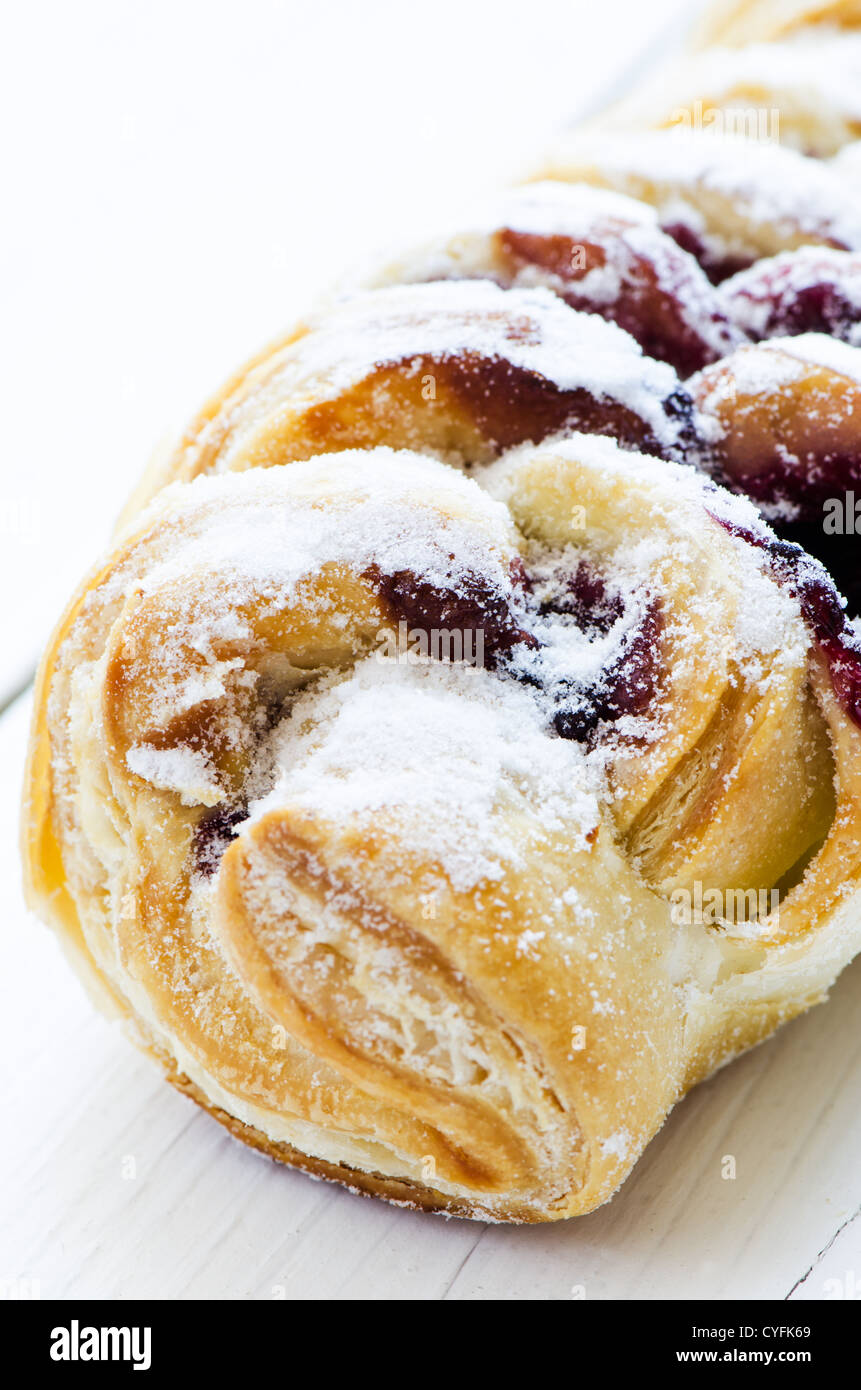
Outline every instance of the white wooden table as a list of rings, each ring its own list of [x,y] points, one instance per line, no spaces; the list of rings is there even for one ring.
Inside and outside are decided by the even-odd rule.
[[[696,1091],[673,1115],[620,1195],[604,1210],[561,1227],[508,1229],[402,1212],[309,1180],[244,1150],[170,1088],[89,1005],[48,933],[25,914],[18,883],[17,808],[29,697],[13,698],[72,584],[106,540],[111,518],[152,446],[240,357],[280,329],[336,271],[381,243],[409,237],[515,173],[544,135],[591,101],[686,2],[533,0],[525,20],[520,0],[437,0],[429,12],[394,2],[206,4],[160,0],[146,7],[54,0],[17,10],[0,72],[3,131],[13,132],[0,173],[14,216],[2,228],[5,405],[0,488],[0,709],[0,798],[2,1145],[0,1152],[0,1294],[52,1297],[473,1299],[859,1297],[861,1284],[861,961],[843,975],[830,1001]],[[735,1157],[736,1179],[723,1178],[726,1155]]]

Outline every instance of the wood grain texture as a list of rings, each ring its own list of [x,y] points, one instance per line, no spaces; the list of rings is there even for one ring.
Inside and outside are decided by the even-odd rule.
[[[330,7],[247,5],[242,54],[223,5],[176,7],[157,0],[124,32],[107,0],[86,0],[72,10],[20,7],[0,99],[16,132],[4,180],[13,206],[28,206],[30,221],[4,223],[4,379],[9,387],[0,500],[0,582],[11,597],[0,618],[0,708],[25,676],[70,586],[95,554],[148,451],[242,355],[276,332],[330,275],[380,243],[414,235],[443,200],[454,213],[474,192],[497,187],[548,131],[594,97],[689,0],[597,8],[581,0],[538,0],[524,29],[520,6],[499,4],[489,27],[480,8],[444,3],[429,26],[418,10],[428,89],[415,89],[415,63],[398,67],[404,8],[376,0],[345,9],[335,45]],[[95,1016],[51,936],[25,913],[18,885],[17,816],[28,708],[22,699],[0,717],[0,1099],[5,1119],[0,1158],[0,1295],[22,1279],[37,1281],[43,1297],[423,1299],[833,1298],[861,1296],[861,961],[844,973],[829,1001],[698,1089],[675,1111],[620,1195],[594,1215],[553,1228],[500,1228],[397,1210],[312,1181],[245,1150],[163,1081],[114,1028]],[[328,52],[326,84],[296,50],[297,39]],[[389,123],[382,143],[374,135],[397,102],[416,117]],[[437,91],[442,57],[455,103]],[[291,47],[291,82],[280,81],[281,54]],[[64,128],[38,94],[53,90]],[[43,82],[32,85],[26,61],[37,57]],[[720,1176],[726,1155],[736,1159],[735,1180]],[[287,147],[285,130],[316,132]],[[564,23],[571,43],[546,41]],[[456,53],[446,41],[447,26],[460,34]],[[322,89],[342,93],[334,111]]]

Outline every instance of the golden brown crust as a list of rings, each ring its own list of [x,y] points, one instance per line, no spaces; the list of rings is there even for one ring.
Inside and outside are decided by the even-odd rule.
[[[847,884],[861,869],[855,821],[861,737],[837,711],[828,677],[813,679],[801,615],[748,547],[710,516],[702,486],[692,473],[584,436],[511,454],[485,476],[485,492],[442,464],[403,454],[336,455],[283,469],[246,472],[165,495],[74,602],[46,662],[31,768],[30,896],[77,940],[124,1010],[237,1132],[272,1154],[376,1192],[503,1220],[548,1220],[590,1210],[609,1197],[688,1083],[823,993],[854,938],[833,928]],[[639,544],[651,558],[641,580],[662,618],[652,642],[662,719],[653,733],[596,750],[609,789],[594,803],[578,746],[549,738],[530,695],[491,672],[431,664],[415,675],[363,655],[387,614],[372,558],[396,515],[413,533],[405,554],[468,564],[517,602],[509,572],[518,551],[561,557],[580,535],[576,507],[586,507],[590,563],[609,573]],[[447,750],[421,741],[440,701],[447,703],[455,758],[470,755],[472,718],[500,732],[483,757],[509,759],[523,742],[530,766],[494,784],[489,845],[506,870],[462,883],[458,801],[427,802],[420,779],[404,803],[375,791],[371,818],[354,801],[368,772],[430,768]],[[213,811],[242,795],[259,757],[261,721],[275,671],[338,674],[332,690],[291,699],[283,734],[299,744],[274,756],[288,779],[221,850],[208,879],[195,867]],[[735,939],[672,923],[672,894],[696,887],[772,883],[824,837],[811,867],[775,916]],[[744,604],[772,608],[748,687]],[[382,764],[365,763],[379,699],[390,701],[393,722]],[[708,738],[715,780],[689,785],[689,757]],[[835,812],[825,720],[830,721],[840,780]],[[317,770],[300,795],[288,789],[307,757]],[[288,579],[296,544],[318,547]],[[824,950],[811,934],[811,912],[822,909]],[[764,797],[754,834],[749,798]],[[361,720],[343,745],[341,719]]]
[[[790,146],[803,154],[826,158],[861,136],[861,115],[856,97],[861,75],[861,6],[854,0],[813,5],[800,0],[726,0],[709,8],[695,31],[690,50],[666,62],[610,109],[600,112],[590,123],[594,126],[631,132],[648,128],[695,128]]]
[[[273,1142],[264,1134],[211,1104],[200,1089],[181,1072],[167,1073],[167,1080],[180,1092],[195,1102],[240,1142],[277,1162],[322,1180],[337,1183],[356,1195],[379,1198],[402,1207],[471,1219],[493,1219],[492,1214],[472,1207],[466,1202],[449,1197],[419,1183],[395,1180],[378,1173],[369,1173],[345,1164],[336,1164],[313,1158],[288,1144]],[[496,1218],[511,1222],[536,1220],[535,1215],[521,1214],[515,1210]]]
[[[824,25],[852,30],[861,27],[861,3],[857,0],[749,0],[716,0],[709,7],[693,33],[691,46],[696,49],[719,45],[738,47],[753,43],[783,38],[813,26]]]
[[[653,131],[640,142],[589,132],[566,144],[550,173],[594,187],[521,194],[522,214],[400,260],[365,292],[333,301],[235,375],[149,473],[129,504],[111,554],[80,586],[45,655],[38,681],[22,822],[27,898],[57,931],[101,1005],[123,1018],[174,1084],[248,1146],[311,1174],[402,1205],[489,1220],[544,1222],[590,1211],[611,1197],[679,1097],[717,1067],[820,999],[861,944],[861,653],[826,577],[768,533],[752,505],[714,489],[690,466],[707,464],[733,488],[774,506],[800,506],[831,467],[855,468],[851,421],[861,408],[854,346],[819,341],[748,344],[734,292],[710,285],[747,261],[813,244],[830,268],[861,241],[861,210],[826,166],[791,151],[758,148],[740,173],[736,148]],[[769,40],[802,22],[798,6],[747,6],[745,24]],[[784,496],[767,470],[778,448],[789,478]],[[630,325],[663,361],[647,358],[615,321]],[[712,26],[732,42],[738,6]],[[853,24],[854,7],[827,7],[828,16]],[[450,643],[481,637],[480,658]],[[822,149],[845,138],[830,125]],[[572,266],[582,234],[589,256]]]
[[[508,449],[567,430],[608,435],[630,446],[677,459],[691,442],[690,410],[682,384],[669,365],[647,362],[631,366],[639,351],[626,333],[574,312],[545,288],[502,290],[482,277],[440,285],[393,285],[331,303],[237,374],[205,406],[173,449],[161,454],[123,511],[124,525],[166,484],[213,474],[290,463],[337,450],[365,450],[380,446],[429,452],[462,469],[489,462]],[[642,389],[634,396],[619,387],[638,375]]]

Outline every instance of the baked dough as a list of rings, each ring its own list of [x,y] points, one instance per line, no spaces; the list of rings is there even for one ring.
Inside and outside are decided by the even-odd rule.
[[[593,130],[575,131],[562,137],[538,166],[536,177],[592,184],[635,197],[656,208],[660,225],[701,261],[713,279],[720,280],[759,259],[810,244],[846,250],[861,250],[861,212],[857,194],[831,165],[773,142],[748,140],[709,129],[680,128],[631,132]]]
[[[647,356],[670,363],[683,377],[728,353],[742,340],[729,319],[721,299],[696,261],[659,227],[657,211],[642,201],[582,183],[569,184],[558,181],[531,184],[513,191],[470,228],[445,232],[419,249],[366,268],[343,287],[345,291],[402,284],[485,279],[506,289],[542,287],[559,296],[570,308],[606,318],[633,336]]]
[[[471,222],[364,270],[234,376],[151,467],[127,505],[111,549],[73,596],[40,666],[24,801],[23,846],[28,901],[56,930],[93,995],[163,1067],[166,1077],[249,1145],[319,1176],[407,1205],[508,1222],[556,1220],[591,1210],[614,1193],[675,1102],[697,1081],[820,999],[861,945],[861,597],[853,536],[824,539],[821,507],[860,486],[861,210],[849,145],[829,162],[788,148],[701,131],[591,129],[566,136],[530,183]],[[793,62],[807,62],[803,22],[855,23],[858,6],[724,6],[711,23],[715,41],[795,44]],[[811,102],[788,79],[780,90],[794,131]],[[848,120],[818,153],[855,133]]]
[[[41,675],[26,819],[30,893],[149,1048],[237,1132],[278,1155],[300,1151],[315,1170],[417,1204],[501,1219],[553,1219],[588,1210],[611,1195],[679,1095],[698,1078],[819,997],[861,941],[853,896],[861,861],[854,811],[861,781],[861,732],[842,709],[798,598],[740,532],[761,526],[751,505],[715,490],[690,469],[622,451],[610,441],[577,436],[508,454],[474,482],[437,460],[383,449],[207,478],[164,491],[79,592],[59,629]],[[412,632],[457,621],[484,631],[484,664],[381,657],[379,637],[406,616]],[[787,883],[813,852],[806,874],[762,920],[674,923],[678,894]]]
[[[568,429],[584,429],[679,459],[695,443],[691,401],[671,366],[646,358],[629,334],[593,315],[577,314],[546,288],[504,290],[485,280],[378,288],[326,306],[231,381],[199,414],[179,443],[144,480],[123,514],[127,520],[167,482],[305,459],[325,451],[386,446],[429,451],[460,468],[488,462],[507,448]]]
[[[801,31],[777,42],[754,43],[742,48],[710,48],[700,54],[679,59],[661,69],[650,83],[600,116],[595,123],[606,129],[633,130],[651,127],[697,127],[726,134],[784,143],[808,155],[828,157],[861,135],[861,31],[849,34],[825,26],[820,32]]]
[[[861,27],[861,0],[746,0],[715,0],[694,30],[692,47],[708,47],[722,45],[740,47],[762,41],[783,38],[792,34],[818,33],[820,29],[852,30]]]

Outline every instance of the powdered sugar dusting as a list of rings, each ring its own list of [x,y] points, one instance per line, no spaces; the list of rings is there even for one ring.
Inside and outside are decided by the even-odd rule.
[[[621,1163],[626,1161],[629,1157],[633,1141],[630,1132],[624,1129],[620,1129],[601,1141],[599,1146],[604,1157],[614,1159]]]
[[[782,337],[788,330],[777,325],[791,320],[798,305],[814,294],[821,300],[823,289],[838,300],[836,311],[832,311],[840,337],[861,346],[861,257],[833,248],[807,246],[758,261],[750,268],[735,275],[720,287],[721,297],[731,313],[734,322],[753,337],[762,338],[771,331]],[[841,321],[850,317],[856,319],[854,323]]]
[[[125,759],[130,770],[159,789],[179,792],[185,804],[215,805],[222,793],[210,761],[205,754],[184,746],[159,749],[138,744],[129,750]]]
[[[176,505],[182,537],[172,553],[148,573],[141,587],[149,593],[183,578],[199,578],[208,573],[231,588],[236,603],[244,592],[287,602],[301,580],[325,564],[361,571],[373,563],[388,573],[409,568],[431,583],[451,582],[455,555],[461,573],[478,572],[501,583],[505,570],[500,547],[512,533],[508,513],[475,484],[430,457],[382,448],[362,453],[344,452],[290,465],[286,481],[279,470],[254,470],[228,478],[204,477],[160,495],[157,506]]]
[[[660,230],[656,210],[643,202],[610,189],[550,180],[520,187],[488,207],[469,229],[446,233],[411,253],[394,256],[365,272],[358,283],[374,286],[501,276],[502,271],[497,237],[505,233],[549,239],[564,237],[575,247],[588,243],[599,245],[604,260],[582,275],[560,275],[542,264],[528,262],[507,273],[504,283],[519,288],[549,288],[561,295],[575,291],[580,308],[584,299],[601,314],[622,297],[653,292],[652,281],[676,303],[680,317],[718,356],[731,349],[738,336],[723,318],[715,294],[697,263]]]
[[[779,396],[783,391],[791,391],[808,376],[811,368],[822,368],[861,385],[861,350],[825,335],[812,333],[789,337],[771,339],[738,349],[726,362],[727,370],[709,371],[691,380],[701,410],[716,421],[722,406],[736,401],[738,397],[762,398]],[[705,389],[698,390],[701,382]]]
[[[861,36],[843,31],[829,31],[819,34],[806,31],[780,42],[751,44],[739,49],[715,48],[684,63],[686,85],[708,105],[735,97],[742,102],[760,94],[777,108],[786,107],[790,115],[800,107],[807,107],[825,120],[835,112],[852,121],[861,120]]]
[[[347,817],[372,826],[381,819],[399,829],[409,850],[440,863],[453,888],[466,892],[526,864],[504,816],[518,811],[534,818],[540,833],[569,835],[572,849],[584,849],[599,820],[595,780],[578,745],[548,737],[540,711],[529,691],[479,669],[469,672],[437,663],[415,666],[380,663],[371,658],[358,664],[351,675],[325,691],[314,690],[299,700],[275,737],[274,759],[280,772],[272,792],[251,807],[251,819],[290,804],[342,823]]]
[[[734,201],[739,211],[754,223],[770,224],[788,234],[795,232],[852,249],[861,247],[861,200],[838,180],[825,164],[784,147],[705,130],[678,129],[619,134],[570,135],[550,159],[551,172],[571,177],[595,175],[619,191],[632,191],[632,180],[651,183],[660,221],[665,224],[675,220],[675,211],[692,198],[696,214],[696,189],[719,193]],[[720,229],[709,227],[712,236]]]
[[[602,536],[601,562],[627,600],[628,623],[642,603],[649,576],[657,573],[668,556],[695,571],[715,520],[733,533],[770,534],[760,512],[748,498],[727,491],[696,470],[621,449],[613,441],[594,436],[576,435],[532,449],[514,451],[487,469],[483,479],[493,494],[506,499],[522,458],[571,459],[597,473],[610,491],[642,500],[642,521],[636,532],[630,525],[612,544],[608,535]],[[799,661],[811,637],[801,618],[800,604],[787,589],[774,582],[761,553],[753,547],[738,545],[733,561],[733,579],[742,587],[742,597],[733,615],[732,640],[738,662],[758,679],[766,680],[764,658]],[[680,650],[697,645],[696,620],[717,604],[720,625],[724,623],[722,595],[703,590],[699,597],[700,612],[674,610],[673,623],[691,623],[689,642],[681,641]],[[659,698],[630,729],[617,725],[616,731],[648,739],[660,732],[661,708]],[[593,537],[585,536],[585,554],[590,554],[602,529],[596,526]],[[610,642],[600,652],[605,663],[611,659],[613,646]],[[561,641],[558,632],[551,641]]]
[[[737,394],[748,396],[772,395],[795,385],[805,376],[802,355],[787,352],[788,345],[795,340],[785,339],[743,347],[735,352],[728,361],[730,374],[718,373],[711,388],[701,402],[701,407],[707,411],[713,410],[724,397],[733,397]]]
[[[284,355],[285,380],[261,395],[254,414],[284,398],[285,387],[299,396],[310,381],[323,397],[333,397],[362,380],[378,365],[413,362],[417,371],[424,359],[466,359],[471,357],[508,361],[513,367],[538,375],[562,390],[586,389],[596,398],[620,401],[648,424],[655,438],[670,448],[678,438],[678,426],[665,412],[663,402],[679,387],[674,369],[644,356],[631,335],[593,315],[574,312],[547,289],[505,290],[480,279],[390,287],[357,294],[310,322],[310,332]]]
[[[861,348],[820,333],[808,333],[790,338],[774,340],[775,348],[805,363],[821,367],[861,384]]]

